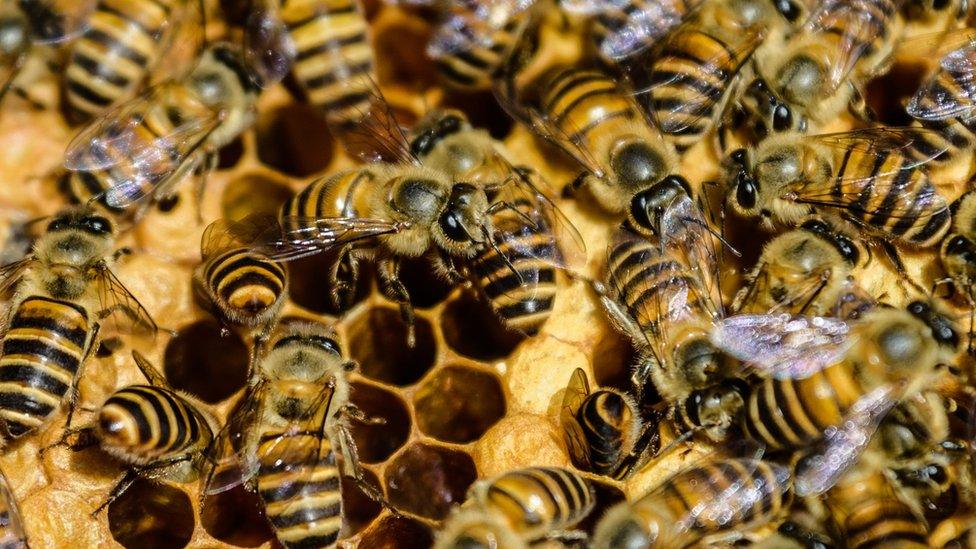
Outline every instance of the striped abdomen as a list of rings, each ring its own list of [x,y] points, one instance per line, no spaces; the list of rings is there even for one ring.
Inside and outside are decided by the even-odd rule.
[[[744,531],[759,527],[780,518],[793,501],[789,471],[783,466],[765,461],[746,458],[716,460],[705,465],[692,467],[678,472],[657,489],[630,504],[634,515],[651,531],[659,532],[654,547],[687,547],[707,536],[730,530]]]
[[[304,90],[310,104],[325,111],[330,120],[340,123],[353,123],[361,119],[370,109],[371,90],[369,81],[372,77],[374,57],[368,33],[368,26],[356,0],[286,0],[282,5],[281,16],[295,45],[296,55],[292,69],[294,76]]]
[[[287,548],[327,547],[337,541],[342,521],[342,503],[340,489],[340,475],[330,441],[317,429],[308,429],[296,433],[266,432],[262,434],[257,451],[260,461],[257,477],[258,494],[264,503],[265,512],[280,542]],[[311,456],[316,461],[308,461]]]
[[[668,135],[679,153],[696,144],[711,128],[716,106],[725,95],[730,83],[747,56],[735,51],[721,39],[703,31],[687,27],[680,27],[667,36],[665,45],[651,63],[648,69],[648,84],[651,88],[644,100],[648,109],[664,134]]]
[[[95,11],[91,14],[89,27],[72,45],[70,60],[64,75],[65,96],[69,110],[75,119],[80,120],[94,117],[133,94],[142,83],[160,54],[161,41],[166,33],[167,24],[174,25],[179,23],[169,19],[180,0],[100,0]]]
[[[508,20],[504,25],[493,31],[487,40],[470,40],[464,46],[435,56],[435,66],[446,82],[456,88],[468,90],[490,90],[493,76],[502,65],[516,43],[520,34],[523,18],[517,17]]]
[[[482,292],[494,311],[507,327],[529,335],[536,335],[551,313],[557,291],[554,265],[559,264],[559,251],[549,225],[534,205],[526,200],[518,200],[511,205],[521,213],[503,207],[492,214],[494,247],[484,246],[472,260],[473,271]]]
[[[848,547],[855,549],[886,547],[921,549],[929,546],[927,542],[928,528],[921,518],[917,517],[910,507],[898,499],[887,477],[879,471],[865,476],[857,476],[835,487],[827,495],[827,503],[833,511],[835,520],[843,530]]]
[[[752,387],[746,401],[746,409],[741,422],[745,435],[752,440],[766,444],[769,450],[800,447],[819,439],[826,428],[840,425],[855,402],[867,393],[854,377],[851,366],[846,363],[838,363],[823,369],[804,379],[779,379],[769,378]]]
[[[846,205],[843,213],[859,225],[871,227],[879,232],[915,246],[925,247],[937,244],[950,227],[951,217],[947,201],[940,195],[927,176],[910,156],[890,151],[863,151],[848,149],[843,156],[836,171],[831,199]]]
[[[851,70],[854,79],[872,75],[877,65],[886,58],[890,47],[891,27],[898,10],[898,2],[891,0],[856,0],[849,2],[825,3],[818,5],[817,28],[822,40],[829,41],[837,51],[846,53],[837,56],[844,62],[849,57],[853,65],[845,68]],[[834,63],[840,62],[833,58]]]
[[[973,103],[976,98],[976,89],[969,68],[976,64],[976,47],[971,46],[958,49],[949,54],[954,57],[953,61],[960,64],[965,70],[956,70],[943,66],[931,80],[932,84],[923,88],[926,92],[917,94],[913,100],[918,102],[914,108],[922,112],[938,112],[945,108],[945,104],[963,106],[961,112],[955,116],[933,120],[921,119],[916,122],[923,127],[937,132],[936,136],[922,134],[915,137],[911,146],[925,158],[932,158],[931,162],[937,165],[949,163],[961,155],[970,153],[976,139],[976,117],[974,117]],[[934,153],[946,149],[943,153],[933,158]]]
[[[272,313],[280,307],[285,294],[287,275],[284,266],[246,249],[233,249],[222,253],[208,260],[204,267],[203,276],[211,295],[218,303],[218,309],[227,313],[230,321],[253,327],[264,320],[268,313]]]
[[[368,203],[371,187],[377,184],[376,174],[368,168],[346,170],[330,176],[315,179],[283,205],[280,212],[282,226],[286,231],[298,229],[301,220],[331,217],[360,217],[368,214]]]
[[[579,475],[568,470],[554,467],[531,467],[506,473],[490,481],[480,502],[488,509],[503,514],[512,528],[526,539],[537,539],[552,531],[562,530],[580,521],[591,511],[595,501],[595,495],[587,481]]]
[[[0,418],[7,437],[19,437],[41,426],[57,410],[74,383],[77,371],[90,345],[91,325],[85,308],[68,302],[35,296],[24,299],[10,314],[8,330],[0,343]]]
[[[607,390],[599,390],[589,395],[584,401],[577,412],[576,419],[589,446],[589,455],[592,472],[603,475],[615,473],[632,445],[632,431],[635,419],[631,406],[620,393]]]
[[[194,405],[173,391],[146,385],[135,385],[121,389],[109,397],[100,409],[98,417],[98,434],[101,445],[123,459],[128,458],[137,463],[141,463],[177,457],[196,449],[204,448],[213,437],[209,422]]]

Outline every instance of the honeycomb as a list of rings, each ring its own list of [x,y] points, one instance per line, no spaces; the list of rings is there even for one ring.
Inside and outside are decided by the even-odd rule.
[[[416,344],[409,348],[396,305],[382,297],[366,275],[351,310],[338,312],[330,304],[323,274],[328,257],[312,257],[290,263],[290,296],[283,318],[304,318],[336,326],[348,355],[361,365],[353,380],[352,402],[383,424],[351,425],[366,476],[400,513],[394,514],[369,498],[352,482],[343,482],[348,544],[363,547],[424,547],[431,543],[434,529],[464,497],[473,481],[527,465],[571,466],[557,418],[563,390],[575,368],[583,368],[596,385],[626,388],[631,344],[611,328],[584,277],[599,277],[612,225],[594,206],[562,199],[558,203],[587,244],[586,262],[576,266],[577,277],[562,276],[554,313],[539,335],[528,339],[506,331],[483,302],[465,288],[452,288],[433,276],[425,262],[407,263],[403,276],[417,311]],[[254,212],[271,213],[312,178],[357,164],[333,139],[322,116],[295,98],[284,83],[263,93],[255,126],[222,151],[198,212],[191,184],[183,186],[177,199],[154,207],[118,244],[134,249],[114,270],[163,329],[153,342],[105,340],[80,379],[80,405],[73,422],[80,426],[116,388],[143,381],[129,354],[134,345],[164,372],[172,386],[205,400],[223,420],[243,396],[249,350],[247,335],[226,331],[196,299],[191,284],[192,271],[199,262],[199,241],[206,224],[217,218],[239,219]],[[270,547],[276,545],[255,495],[241,488],[202,499],[197,485],[139,480],[102,513],[92,517],[125,469],[95,448],[78,451],[52,445],[59,439],[64,421],[55,420],[42,432],[10,447],[0,459],[0,466],[11,481],[32,547]],[[422,48],[433,29],[431,13],[367,1],[378,63],[378,80],[403,123],[411,123],[433,105],[461,107],[476,125],[488,127],[520,163],[538,167],[551,184],[553,196],[577,174],[573,162],[506,116],[490,94],[453,92],[442,88]],[[6,258],[24,250],[24,222],[56,211],[64,203],[51,178],[73,133],[56,109],[37,110],[10,96],[0,117],[0,210],[0,240]],[[633,498],[708,448],[690,447],[620,483],[594,478],[599,506],[581,527],[590,530],[604,509],[628,496]],[[757,235],[753,227],[731,217],[729,235],[744,257],[724,266],[728,289],[735,289],[771,234]],[[869,90],[869,98],[884,117],[898,101],[888,90],[907,89],[926,61],[906,58]],[[884,262],[876,261],[862,279],[866,288],[896,306],[905,302],[910,292]],[[695,184],[717,178],[717,157],[706,142],[684,154],[683,174]],[[542,55],[569,61],[579,54],[578,43],[558,29],[546,29]],[[908,254],[908,272],[927,284],[942,275],[928,254]],[[942,178],[952,199],[963,190],[951,173]],[[226,1],[225,17],[241,17],[243,3]]]

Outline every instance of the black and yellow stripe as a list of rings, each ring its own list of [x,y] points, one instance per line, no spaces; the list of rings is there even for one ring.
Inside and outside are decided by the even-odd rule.
[[[369,201],[379,183],[376,174],[371,170],[363,168],[343,171],[330,176],[315,179],[285,203],[280,212],[282,228],[287,232],[303,228],[300,224],[301,220],[342,217],[364,217],[369,215]]]
[[[976,117],[972,116],[972,110],[966,109],[960,115],[945,119],[933,120],[919,119],[917,124],[924,128],[935,131],[936,135],[927,134],[919,135],[912,143],[913,149],[925,158],[931,158],[934,165],[945,165],[966,154],[970,154],[976,141]],[[927,89],[927,93],[917,96],[919,111],[929,111],[936,109],[950,97],[962,104],[969,104],[973,99],[973,86],[971,72],[942,67],[933,78],[931,87]],[[969,46],[953,51],[954,55],[966,55],[966,62],[961,64],[970,66],[976,62],[976,47]],[[934,154],[944,150],[941,154]]]
[[[874,473],[864,477],[859,477],[848,485],[841,484],[827,493],[827,504],[831,509],[835,520],[844,532],[848,547],[855,549],[890,547],[910,549],[930,547],[927,542],[928,528],[921,518],[917,516],[910,507],[897,498],[887,478],[881,473]]]
[[[332,445],[321,429],[323,415],[330,412],[325,405],[309,419],[306,429],[284,430],[264,429],[258,442],[259,469],[257,475],[257,491],[264,504],[265,512],[275,531],[278,539],[287,549],[321,547],[329,546],[338,539],[342,522],[342,502],[340,490],[340,475]]]
[[[551,314],[557,291],[554,265],[559,264],[559,253],[553,233],[536,205],[525,199],[519,199],[509,205],[513,208],[501,208],[492,214],[494,246],[483,245],[472,260],[473,271],[483,294],[489,302],[492,309],[507,327],[529,335],[536,335]]]
[[[437,70],[448,85],[465,90],[489,90],[498,69],[503,65],[520,37],[526,14],[518,14],[517,16],[506,21],[504,25],[493,31],[487,40],[473,40],[464,48],[458,48],[453,51],[445,52],[434,59]]]
[[[219,303],[221,310],[230,310],[235,318],[245,320],[258,317],[265,312],[278,306],[284,295],[287,282],[287,274],[283,266],[251,251],[242,248],[225,251],[208,260],[204,267],[203,275],[212,295]]]
[[[848,148],[844,153],[835,172],[831,200],[847,205],[842,212],[857,225],[869,227],[909,244],[924,247],[935,245],[949,229],[951,222],[949,205],[914,159],[897,151],[879,151]],[[913,205],[908,211],[904,211],[904,205],[909,203]]]
[[[588,396],[577,411],[576,419],[588,444],[591,471],[598,474],[605,475],[616,473],[629,450],[633,446],[632,429],[636,419],[634,410],[621,393],[608,390],[598,390]]]
[[[100,0],[90,18],[88,29],[72,44],[70,59],[64,75],[64,92],[69,113],[76,122],[95,117],[134,93],[144,81],[149,71],[161,54],[159,50],[168,25],[176,24],[171,15],[185,0]]]
[[[368,32],[368,24],[358,5],[357,0],[283,0],[279,14],[294,43],[296,52],[292,72],[304,91],[310,104],[323,110],[329,119],[341,124],[358,122],[369,111],[372,94],[370,81],[374,68],[374,56]]]
[[[117,450],[120,454],[133,457],[138,461],[155,461],[179,456],[193,449],[205,447],[213,437],[208,421],[194,405],[173,391],[146,385],[133,385],[120,390],[111,395],[100,409],[98,417],[98,430],[100,443],[109,449]]]
[[[89,348],[92,328],[88,313],[83,307],[69,302],[32,295],[22,301],[10,313],[8,329],[0,344],[0,421],[6,436],[16,438],[36,429],[59,408],[63,400],[73,386],[78,369]]]
[[[490,480],[481,497],[479,503],[487,509],[501,514],[517,533],[528,539],[535,539],[549,532],[561,530],[582,520],[594,508],[595,494],[585,478],[568,470],[554,467],[530,467],[509,472]]]
[[[863,75],[870,75],[874,69],[873,65],[881,60],[878,55],[884,56],[885,51],[892,36],[892,22],[898,11],[898,3],[892,0],[871,0],[852,4],[840,2],[820,4],[817,11],[818,33],[822,42],[831,45],[834,52],[851,49],[857,58],[852,73],[856,80]]]

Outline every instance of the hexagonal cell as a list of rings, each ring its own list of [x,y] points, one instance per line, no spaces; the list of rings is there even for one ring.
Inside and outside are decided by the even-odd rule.
[[[231,220],[240,220],[252,214],[276,215],[282,204],[294,194],[287,186],[280,182],[259,174],[246,174],[231,181],[224,189],[221,198],[221,209],[223,218]]]
[[[437,82],[438,77],[433,65],[426,56],[426,46],[431,36],[432,28],[420,18],[404,13],[398,17],[390,17],[394,12],[381,13],[374,28],[373,39],[373,47],[377,58],[376,71],[380,82],[407,86],[410,90],[419,90],[427,88]],[[412,121],[403,121],[408,124]]]
[[[492,136],[497,139],[502,139],[510,133],[514,124],[513,118],[507,114],[497,101],[491,90],[472,93],[457,92],[448,94],[442,103],[443,108],[455,108],[463,111],[474,127],[487,129]]]
[[[404,517],[396,517],[391,515],[385,517],[376,525],[364,534],[360,542],[359,547],[374,549],[411,549],[429,547],[433,544],[433,535],[430,529],[420,522]]]
[[[229,170],[238,164],[243,157],[245,152],[242,138],[239,136],[223,147],[218,152],[218,158],[217,169],[222,170]]]
[[[313,312],[335,316],[340,315],[344,311],[336,307],[333,303],[330,291],[332,284],[331,280],[327,281],[331,273],[338,254],[334,252],[325,252],[306,257],[298,260],[289,262],[289,289],[291,300],[296,304]],[[356,291],[351,306],[361,301],[367,297],[372,286],[373,271],[370,264],[360,264],[359,276]]]
[[[453,506],[463,502],[469,487],[478,476],[472,459],[468,454],[442,447],[422,443],[418,443],[408,448],[387,466],[385,473],[385,482],[389,500],[397,509],[435,520],[440,520],[446,517]]]
[[[235,546],[248,547],[256,547],[273,538],[274,534],[266,519],[261,501],[257,494],[246,489],[244,485],[240,485],[224,492],[205,497],[201,511],[201,525],[213,538]]]
[[[445,340],[452,349],[462,355],[479,360],[496,360],[508,356],[525,337],[521,334],[507,329],[490,309],[489,305],[478,299],[469,292],[464,292],[456,299],[448,303],[441,316],[441,324]]]
[[[602,518],[610,507],[625,500],[626,498],[622,490],[614,486],[597,481],[589,480],[594,489],[596,500],[594,508],[588,516],[575,527],[575,529],[583,530],[590,534],[592,534],[597,522]]]
[[[234,332],[224,332],[219,324],[211,320],[202,320],[184,327],[167,343],[164,354],[164,372],[170,384],[177,389],[186,391],[210,403],[215,403],[224,400],[243,387],[246,381],[249,358],[249,351],[244,342]]]
[[[341,491],[343,502],[343,517],[349,527],[349,535],[354,534],[364,529],[379,515],[383,508],[382,504],[369,497],[362,489],[355,479],[343,476],[341,480]],[[380,484],[375,474],[364,468],[363,473],[368,484],[379,489]]]
[[[354,420],[350,421],[350,427],[360,460],[365,463],[380,463],[387,459],[406,442],[409,437],[411,428],[409,413],[405,404],[400,397],[391,392],[367,383],[356,382],[352,384],[351,401],[365,413],[368,418],[376,418],[385,420],[383,424],[368,424]]]
[[[405,386],[416,382],[433,366],[436,356],[436,345],[431,327],[428,321],[420,317],[415,320],[416,341],[412,348],[407,343],[407,328],[401,318],[398,310],[384,306],[371,307],[349,327],[349,347],[351,356],[358,361],[363,375],[372,379],[400,386]]]
[[[444,442],[465,443],[476,440],[505,414],[506,407],[504,393],[497,377],[490,373],[463,366],[449,366],[439,370],[421,386],[414,398],[418,427],[426,434]]]
[[[163,547],[168,548],[183,548],[190,541],[194,528],[195,519],[190,499],[186,493],[176,487],[139,478],[118,498],[109,505],[108,510],[109,527],[113,538],[125,548]]]
[[[400,278],[409,292],[410,300],[414,307],[423,309],[432,307],[444,301],[453,289],[449,283],[434,274],[433,267],[428,260],[421,258],[405,260],[400,267]]]
[[[898,61],[886,73],[870,81],[865,89],[865,100],[877,117],[879,122],[893,126],[906,126],[914,120],[906,112],[904,106],[920,86],[925,75],[929,73],[925,59],[917,62]]]
[[[288,175],[299,177],[305,177],[320,172],[331,162],[334,144],[323,114],[303,102],[291,102],[286,105],[259,114],[256,124],[258,157],[264,164]]]
[[[604,336],[594,345],[593,360],[594,384],[603,387],[611,387],[626,391],[631,391],[631,382],[630,375],[636,357],[632,344],[629,339],[625,337],[608,325]]]

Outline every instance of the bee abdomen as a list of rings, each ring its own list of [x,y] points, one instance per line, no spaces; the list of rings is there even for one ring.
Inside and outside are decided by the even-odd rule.
[[[119,390],[106,401],[100,410],[98,421],[99,435],[103,445],[140,460],[164,459],[185,453],[188,449],[205,444],[212,436],[208,423],[192,405],[179,395],[171,391],[151,386],[137,385]]]
[[[487,45],[471,43],[470,47],[458,49],[448,54],[440,56],[434,61],[438,70],[447,83],[457,88],[474,90],[481,89],[488,89],[492,82],[492,77],[503,62],[509,51],[515,43],[520,23],[520,19],[512,19],[493,33]]]
[[[609,122],[615,120],[636,120],[641,116],[634,108],[632,103],[625,99],[619,91],[617,83],[598,71],[569,69],[558,74],[550,84],[551,90],[545,98],[545,107],[570,141],[577,142],[593,141],[598,132],[611,132],[617,129],[616,125]]]
[[[157,49],[173,7],[170,0],[102,0],[90,17],[89,27],[73,45],[71,59],[65,73],[65,88],[67,103],[74,117],[81,119],[94,117],[131,94],[144,79],[158,55]]]
[[[623,458],[625,429],[632,419],[627,404],[620,395],[611,391],[600,391],[590,395],[583,404],[578,413],[578,420],[590,450],[590,458],[593,472],[599,474],[608,474],[616,468]]]
[[[525,532],[537,529],[548,531],[556,530],[579,521],[591,510],[594,503],[594,494],[584,478],[570,471],[552,467],[531,467],[506,473],[492,482],[487,491],[486,498],[490,508],[508,514],[508,520],[516,531]]]
[[[333,450],[327,438],[321,437],[319,433],[301,433],[293,435],[265,435],[258,452],[261,457],[257,478],[258,493],[265,505],[265,511],[280,541],[288,548],[299,548],[328,546],[338,539],[342,518],[342,507],[340,487],[340,477]],[[309,456],[325,456],[317,462],[305,462]],[[287,444],[281,443],[280,436],[288,436]],[[271,450],[265,449],[270,444]]]
[[[845,520],[845,528],[851,549],[862,549],[886,547],[913,548],[927,548],[927,527],[913,514],[911,509],[899,500],[892,497],[871,501],[854,510]]]
[[[36,296],[23,300],[11,314],[8,329],[0,345],[0,419],[8,436],[18,437],[40,426],[60,405],[63,399],[73,385],[77,370],[85,356],[89,343],[89,322],[87,312],[81,307],[68,302]]]
[[[244,249],[229,251],[215,258],[208,263],[205,272],[205,277],[215,297],[232,310],[237,312],[244,318],[256,316],[276,306],[283,296],[286,283],[286,274],[284,268],[279,264],[251,253]]]
[[[305,0],[288,3],[282,10],[282,19],[288,27],[296,48],[296,54],[293,70],[295,76],[304,89],[310,103],[326,112],[329,118],[341,124],[358,121],[369,111],[371,94],[368,80],[373,70],[373,52],[369,39],[367,23],[355,0]]]

